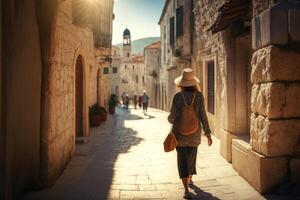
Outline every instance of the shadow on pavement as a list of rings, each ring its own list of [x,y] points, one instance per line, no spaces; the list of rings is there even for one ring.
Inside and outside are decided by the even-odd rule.
[[[195,185],[190,185],[192,186],[188,186],[197,194],[191,199],[207,200],[220,200],[219,198],[215,197],[210,193],[204,191]]]
[[[147,114],[143,116],[145,117],[142,117],[138,115],[132,114],[131,110],[132,110],[131,108],[127,109],[122,107],[123,108],[119,108],[118,111],[119,113],[123,113],[125,116],[124,115],[124,120],[137,120],[152,119],[156,118],[157,117]],[[144,111],[140,110],[141,113]]]
[[[24,196],[24,200],[41,199],[46,200],[50,199],[61,200],[70,200],[68,199],[77,200],[82,200],[86,199],[91,200],[108,199],[109,195],[110,187],[113,181],[113,178],[118,166],[114,166],[119,155],[128,152],[132,146],[136,146],[144,139],[137,137],[137,131],[130,128],[125,127],[124,122],[128,113],[122,109],[117,109],[117,113],[111,117],[110,122],[107,121],[92,131],[93,132],[89,137],[89,142],[85,144],[76,145],[76,149],[74,155],[62,175],[51,188],[47,188],[41,191],[31,192]]]
[[[116,123],[113,130],[107,138],[101,142],[98,146],[101,150],[95,155],[94,159],[90,164],[86,173],[81,181],[84,183],[90,183],[85,187],[95,187],[90,191],[94,193],[91,199],[108,199],[110,187],[112,183],[114,175],[115,165],[116,160],[120,154],[123,154],[128,152],[132,146],[136,146],[144,139],[137,137],[137,131],[130,128],[126,128],[123,121],[127,120],[127,113],[122,109],[117,109],[117,113],[114,117],[116,118]],[[97,174],[93,173],[97,171]]]

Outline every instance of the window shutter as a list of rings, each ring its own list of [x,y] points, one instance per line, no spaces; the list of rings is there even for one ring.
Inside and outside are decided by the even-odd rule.
[[[177,36],[182,36],[183,34],[183,6],[181,6],[177,8],[176,11],[176,36],[179,37]]]
[[[208,95],[208,112],[212,114],[216,113],[215,112],[215,72],[214,61],[211,61],[207,63],[207,80],[208,82],[207,87]]]
[[[175,41],[175,33],[174,35],[175,29],[175,23],[174,25],[175,21],[175,17],[171,17],[169,22],[170,24],[169,23],[170,27],[170,45],[173,46]]]

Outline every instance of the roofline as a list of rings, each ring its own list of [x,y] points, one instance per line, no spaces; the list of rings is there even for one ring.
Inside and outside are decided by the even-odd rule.
[[[159,40],[156,41],[150,44],[143,48],[146,49],[147,49],[152,45],[159,42],[160,44],[161,42],[160,38]],[[155,47],[155,49],[156,49],[156,48]]]
[[[161,16],[158,23],[159,25],[161,23],[162,19],[163,18],[168,6],[170,2],[170,0],[166,0],[164,6],[164,8],[163,8]]]

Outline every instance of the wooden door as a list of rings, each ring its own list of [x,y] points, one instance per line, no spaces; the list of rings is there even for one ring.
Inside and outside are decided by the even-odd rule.
[[[76,73],[75,77],[76,91],[75,100],[76,112],[75,116],[76,120],[76,137],[82,137],[83,135],[83,69],[82,56],[78,56],[77,60],[76,61]]]

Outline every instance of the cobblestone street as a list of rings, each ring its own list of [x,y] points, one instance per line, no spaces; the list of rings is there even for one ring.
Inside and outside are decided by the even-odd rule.
[[[178,177],[175,152],[168,153],[164,153],[162,144],[164,139],[170,128],[166,118],[168,113],[154,109],[150,109],[148,116],[144,116],[141,110],[131,110],[129,111],[119,108],[115,116],[109,116],[107,121],[99,127],[91,130],[92,132],[86,143],[76,145],[75,153],[63,174],[54,185],[53,187],[40,191],[27,194],[24,199],[28,200],[39,199],[79,199],[83,200],[118,199],[182,199],[183,193],[183,188]],[[197,169],[198,175],[194,177],[194,185],[191,189],[195,196],[195,199],[251,199],[255,200],[264,199],[279,199],[281,198],[263,197],[254,190],[245,180],[241,178],[228,162],[219,155],[219,141],[215,137],[212,147],[208,147],[206,138],[203,138],[198,150]]]

